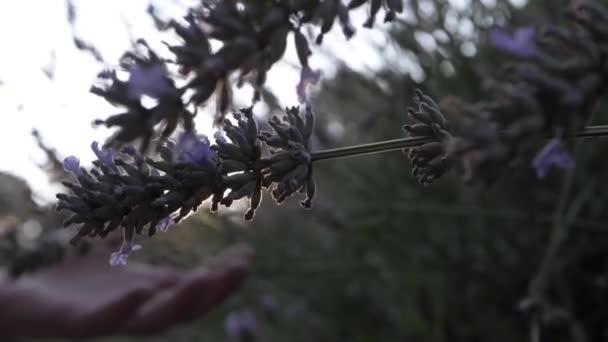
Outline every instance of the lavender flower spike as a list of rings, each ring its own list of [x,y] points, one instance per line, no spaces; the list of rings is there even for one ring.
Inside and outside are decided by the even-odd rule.
[[[134,244],[133,241],[124,241],[119,251],[112,253],[110,257],[109,262],[111,266],[125,266],[127,263],[128,256],[133,252],[138,250],[142,248],[141,245]]]
[[[554,138],[546,144],[538,153],[532,162],[533,167],[535,168],[537,177],[541,179],[547,176],[551,167],[555,166],[564,170],[570,170],[574,168],[575,162],[569,152],[563,144],[560,138]]]
[[[516,29],[512,32],[509,32],[505,27],[494,26],[490,28],[488,35],[489,44],[495,48],[511,55],[526,58],[532,58],[537,56],[539,52],[538,48],[535,43],[535,39],[536,29],[532,26],[521,27]]]
[[[74,156],[69,156],[64,159],[63,163],[64,169],[65,171],[70,172],[76,175],[80,173],[81,172],[80,167],[80,159]]]
[[[296,87],[296,90],[299,102],[302,103],[308,104],[309,102],[307,91],[307,88],[309,85],[313,85],[319,82],[321,75],[321,71],[312,69],[308,66],[303,66],[301,70],[299,83]]]
[[[91,148],[97,157],[100,162],[109,167],[113,167],[114,165],[114,154],[110,149],[104,148],[100,149],[99,146],[99,142],[95,141],[91,144]]]

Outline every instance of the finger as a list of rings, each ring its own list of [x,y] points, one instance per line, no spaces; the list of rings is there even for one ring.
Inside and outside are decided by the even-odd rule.
[[[118,271],[97,269],[97,272],[78,272],[68,274],[64,277],[59,277],[55,274],[25,277],[13,283],[11,287],[2,286],[0,294],[12,300],[3,300],[4,304],[0,313],[9,315],[5,320],[16,335],[33,337],[41,336],[81,338],[106,335],[117,331],[134,313],[139,307],[158,291],[175,286],[181,279],[174,274],[153,269],[140,269],[136,270],[126,269]],[[33,324],[37,329],[30,329]],[[13,291],[7,290],[14,287]]]
[[[88,313],[75,310],[64,316],[67,329],[59,334],[60,337],[77,338],[87,338],[104,336],[116,333],[124,323],[130,319],[141,306],[153,296],[157,289],[153,287],[140,288],[135,288],[127,292],[122,296]],[[92,297],[96,294],[91,293]]]
[[[248,271],[248,259],[232,260],[232,265],[227,266],[226,270],[212,273],[198,272],[192,274],[183,279],[178,286],[158,293],[140,308],[132,319],[125,327],[126,332],[138,334],[151,334],[165,329],[175,324],[191,320],[206,313],[219,304],[229,295],[240,287]]]

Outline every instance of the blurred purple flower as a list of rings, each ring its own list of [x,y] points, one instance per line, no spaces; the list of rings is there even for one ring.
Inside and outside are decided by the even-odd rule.
[[[99,146],[99,142],[95,141],[91,144],[91,148],[97,157],[100,162],[109,167],[113,167],[114,165],[114,153],[112,150],[105,148],[100,149]]]
[[[313,85],[319,82],[322,74],[320,70],[314,70],[307,66],[303,66],[301,70],[299,83],[296,87],[296,90],[299,102],[308,104],[309,100],[307,92],[307,88],[309,85]]]
[[[109,261],[111,266],[123,266],[127,264],[127,260],[129,256],[132,252],[136,251],[142,248],[141,245],[134,244],[133,241],[125,241],[121,246],[120,250],[111,254]]]
[[[144,156],[141,155],[137,149],[137,148],[132,145],[124,145],[120,150],[121,153],[128,155],[135,160],[137,164],[140,164],[144,162]]]
[[[538,48],[535,43],[535,37],[536,31],[535,27],[531,26],[520,27],[510,32],[506,28],[498,26],[494,26],[489,29],[488,37],[490,45],[497,49],[515,56],[529,58],[537,56],[539,52]]]
[[[226,139],[226,138],[221,131],[218,131],[214,133],[214,139],[217,141],[215,142],[228,143]]]
[[[157,224],[156,227],[157,230],[164,233],[165,232],[167,232],[170,227],[175,224],[174,218],[170,216],[172,215],[168,215],[160,220]]]
[[[170,90],[171,86],[165,75],[162,64],[154,64],[152,65],[135,65],[129,70],[130,74],[126,84],[127,88],[127,97],[132,100],[139,100],[142,95],[146,95],[155,98],[160,98],[167,94]]]
[[[177,162],[192,163],[202,165],[212,160],[215,156],[215,151],[211,150],[209,139],[204,135],[198,135],[193,132],[183,132],[178,138],[175,148],[177,155]]]
[[[64,159],[63,163],[64,169],[65,171],[70,172],[76,175],[80,173],[81,172],[80,167],[80,159],[74,156],[69,156]]]
[[[241,311],[233,312],[228,315],[225,319],[224,324],[225,331],[228,336],[233,339],[237,341],[246,340],[254,340],[257,328],[257,322],[255,314],[250,310],[243,310]]]
[[[136,156],[138,153],[137,149],[132,145],[127,145],[123,147],[122,146],[121,152],[130,156]]]
[[[264,311],[268,314],[274,314],[278,312],[280,308],[280,306],[278,302],[275,297],[269,294],[265,294],[261,299],[261,305]]]
[[[563,144],[560,138],[554,138],[545,145],[537,154],[532,163],[533,167],[535,168],[537,177],[540,178],[544,178],[548,174],[550,169],[554,166],[566,170],[570,170],[574,168],[575,162],[569,152]]]

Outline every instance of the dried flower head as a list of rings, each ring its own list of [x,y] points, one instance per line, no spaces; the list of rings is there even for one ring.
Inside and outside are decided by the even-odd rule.
[[[314,125],[314,116],[311,106],[307,106],[304,112],[304,117],[300,116],[300,107],[286,108],[286,114],[281,121],[277,116],[268,121],[274,132],[261,132],[259,138],[270,147],[271,156],[264,159],[265,167],[262,171],[264,175],[263,186],[272,188],[272,195],[276,202],[280,204],[288,197],[298,191],[306,193],[308,197],[300,203],[306,208],[311,208],[316,189],[314,179],[312,175],[311,138]]]
[[[439,178],[450,169],[450,162],[446,153],[444,142],[452,138],[448,122],[437,104],[420,90],[416,89],[413,101],[415,106],[408,108],[408,116],[415,123],[403,125],[403,129],[408,137],[424,137],[433,138],[434,141],[428,142],[404,151],[413,166],[412,170],[412,174],[421,184],[426,185]]]
[[[244,219],[251,220],[262,199],[262,188],[270,188],[274,198],[279,204],[298,190],[308,195],[301,205],[310,208],[315,192],[310,153],[314,116],[309,106],[302,118],[297,107],[287,109],[287,115],[281,120],[275,117],[268,122],[275,132],[260,132],[251,107],[234,114],[236,124],[225,120],[222,134],[216,134],[216,145],[212,145],[208,138],[193,131],[182,132],[175,142],[168,140],[158,146],[160,159],[146,158],[131,146],[125,146],[119,152],[109,148],[99,148],[97,143],[92,143],[92,149],[99,159],[93,163],[95,167],[90,172],[82,168],[73,174],[78,182],[63,182],[71,190],[71,194],[57,194],[59,201],[56,209],[71,212],[71,216],[65,220],[64,226],[78,225],[78,231],[71,243],[76,243],[83,237],[104,237],[113,231],[121,229],[125,235],[125,243],[131,242],[134,235],[146,232],[152,237],[158,230],[164,231],[197,209],[207,199],[211,199],[211,211],[217,211],[220,205],[229,206],[236,200],[248,198],[249,206]],[[132,249],[128,243],[113,256],[114,263],[123,263]],[[265,157],[262,153],[262,142],[268,145],[270,155]],[[71,157],[66,164],[75,167]]]
[[[230,206],[236,200],[247,198],[250,206],[245,214],[245,220],[251,220],[260,204],[262,199],[262,184],[263,176],[261,172],[261,162],[262,150],[261,143],[258,137],[258,125],[253,115],[253,107],[243,109],[233,115],[237,122],[236,126],[229,121],[224,121],[224,131],[230,142],[219,134],[216,140],[218,153],[222,158],[221,168],[223,182],[231,191],[221,201],[221,205]]]

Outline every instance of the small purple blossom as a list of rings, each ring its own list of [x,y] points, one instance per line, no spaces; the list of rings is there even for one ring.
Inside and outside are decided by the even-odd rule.
[[[536,29],[532,26],[527,26],[518,28],[510,32],[506,28],[498,26],[494,26],[490,28],[488,35],[490,45],[495,48],[509,54],[520,57],[529,58],[537,56],[539,52],[539,50],[535,42]]]
[[[132,145],[125,145],[125,146],[121,148],[120,152],[121,152],[128,155],[133,157],[137,155],[138,153],[137,149]]]
[[[105,148],[100,149],[99,146],[99,142],[95,141],[91,144],[91,148],[97,157],[100,162],[109,167],[113,167],[114,165],[114,153],[112,150]]]
[[[280,308],[280,306],[278,302],[275,297],[269,294],[265,294],[261,299],[261,305],[264,311],[268,314],[274,314],[278,312]]]
[[[175,224],[174,218],[169,215],[163,218],[157,223],[156,228],[158,231],[163,232],[163,233],[168,231],[171,226]]]
[[[127,81],[127,95],[130,100],[138,100],[143,94],[155,98],[160,98],[167,94],[170,90],[171,86],[165,75],[162,64],[154,64],[152,65],[135,65],[129,70],[130,72],[129,78]]]
[[[307,88],[309,85],[313,85],[318,83],[320,79],[322,74],[320,70],[314,70],[307,66],[303,66],[301,70],[299,83],[296,87],[296,91],[299,103],[304,103],[308,104],[309,100],[307,92]]]
[[[175,148],[177,155],[177,161],[179,162],[192,163],[201,165],[210,161],[215,157],[215,151],[211,150],[209,139],[204,135],[198,135],[193,132],[183,132],[178,138]]]
[[[142,246],[133,243],[133,241],[125,241],[121,246],[120,250],[111,254],[109,261],[111,266],[124,266],[127,264],[127,260],[129,256],[132,252],[136,251],[142,248]]]
[[[563,144],[561,138],[554,138],[545,145],[537,154],[532,163],[533,167],[535,168],[537,177],[541,179],[547,176],[551,167],[555,166],[564,170],[570,170],[574,168],[575,162],[570,153]]]
[[[224,327],[227,335],[231,338],[235,340],[240,341],[248,338],[253,339],[255,335],[257,328],[257,320],[255,314],[250,310],[243,310],[241,311],[233,312],[228,315],[225,319],[224,323]]]
[[[70,172],[76,175],[80,173],[81,172],[80,167],[80,159],[74,156],[69,156],[64,159],[63,163],[64,169],[65,171]]]
[[[226,139],[226,138],[221,131],[218,131],[214,133],[214,139],[217,141],[215,142],[228,143]]]

